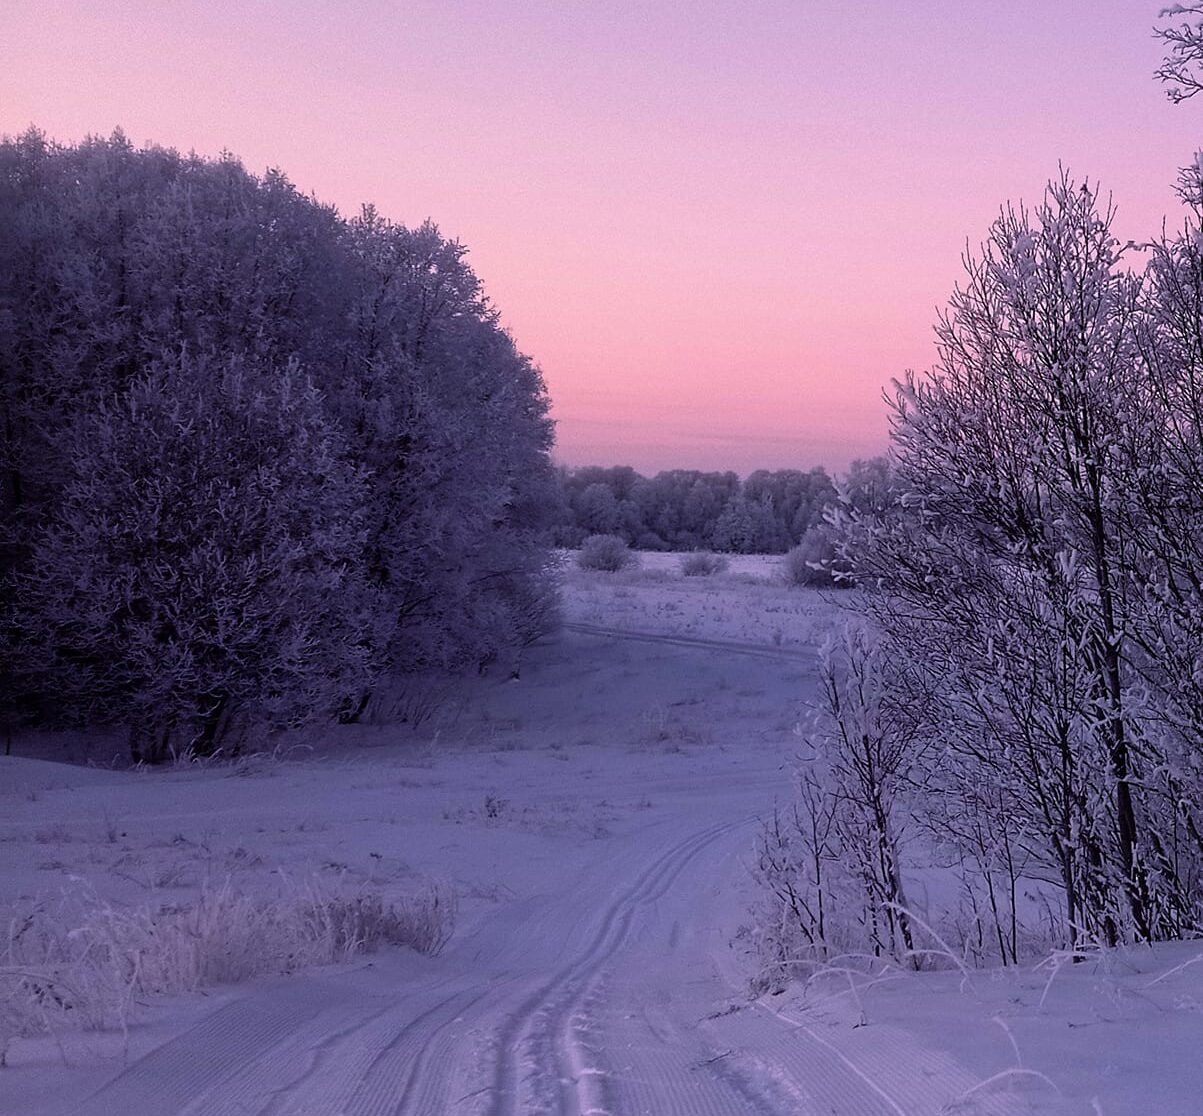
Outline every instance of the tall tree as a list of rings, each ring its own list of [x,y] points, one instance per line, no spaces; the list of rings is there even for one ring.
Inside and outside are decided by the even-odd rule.
[[[1014,792],[1025,794],[1030,816],[1042,819],[1047,852],[1061,867],[1071,923],[1112,940],[1152,933],[1148,893],[1155,868],[1147,856],[1149,815],[1138,809],[1140,716],[1128,664],[1132,571],[1138,558],[1124,526],[1124,508],[1133,495],[1125,448],[1129,427],[1127,403],[1139,396],[1141,376],[1132,355],[1138,283],[1122,270],[1109,207],[1099,210],[1097,191],[1061,176],[1035,212],[1007,207],[978,258],[966,259],[967,281],[956,293],[939,326],[940,361],[930,378],[910,377],[896,393],[893,436],[904,499],[917,513],[886,525],[871,516],[873,543],[857,555],[858,567],[879,590],[873,608],[901,647],[920,648],[928,666],[955,680],[956,721],[967,726],[955,745],[962,758],[1009,779],[1007,764],[1028,765]]]

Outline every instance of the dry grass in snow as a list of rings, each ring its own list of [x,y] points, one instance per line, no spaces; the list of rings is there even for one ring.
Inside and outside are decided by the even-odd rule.
[[[7,911],[0,948],[0,1067],[11,1039],[72,1029],[126,1028],[134,1005],[149,996],[177,994],[340,961],[387,946],[404,946],[426,954],[437,953],[452,932],[455,898],[435,887],[401,900],[387,901],[377,892],[335,892],[314,878],[299,885],[283,880],[275,895],[245,891],[228,880],[203,887],[195,900],[185,905],[119,906],[92,893],[51,903],[41,902]]]

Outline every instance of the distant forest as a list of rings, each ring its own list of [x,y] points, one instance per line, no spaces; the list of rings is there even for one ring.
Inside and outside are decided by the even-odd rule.
[[[758,470],[742,480],[734,473],[671,469],[646,478],[628,466],[560,469],[562,503],[556,513],[555,544],[572,549],[593,534],[615,534],[637,549],[680,551],[703,549],[735,553],[783,553],[798,545],[808,530],[823,524],[826,513],[837,505],[865,514],[881,511],[891,503],[896,481],[887,458],[881,457],[855,462],[838,483],[821,467],[805,470]]]

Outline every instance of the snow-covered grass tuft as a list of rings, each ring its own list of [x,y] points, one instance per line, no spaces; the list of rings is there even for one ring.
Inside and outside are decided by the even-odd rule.
[[[272,897],[243,891],[229,880],[204,886],[193,904],[121,907],[91,895],[9,911],[0,936],[0,1066],[8,1043],[15,1037],[56,1033],[64,1029],[126,1028],[134,1004],[148,996],[180,993],[337,962],[387,946],[402,946],[427,954],[437,953],[447,941],[454,925],[455,899],[437,887],[391,902],[376,892],[328,892],[314,880],[299,884],[285,881]]]
[[[246,740],[244,736],[234,740],[230,747],[218,748],[205,754],[190,748],[169,751],[169,766],[176,770],[215,769],[234,776],[250,775],[272,769],[284,763],[305,757],[313,751],[311,745],[278,741],[269,748],[250,750],[245,748]],[[162,765],[135,764],[135,770],[150,772],[160,770]]]

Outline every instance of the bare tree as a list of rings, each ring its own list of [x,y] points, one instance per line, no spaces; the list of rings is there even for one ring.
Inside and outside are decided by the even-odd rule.
[[[789,809],[777,812],[762,831],[758,847],[757,876],[772,899],[762,936],[770,960],[786,968],[798,963],[823,961],[832,953],[853,952],[912,962],[919,960],[904,880],[903,841],[908,816],[902,805],[914,768],[924,762],[919,723],[907,706],[910,693],[892,688],[887,664],[867,637],[851,628],[824,648],[821,700],[803,734],[804,750],[799,762],[797,792]]]

